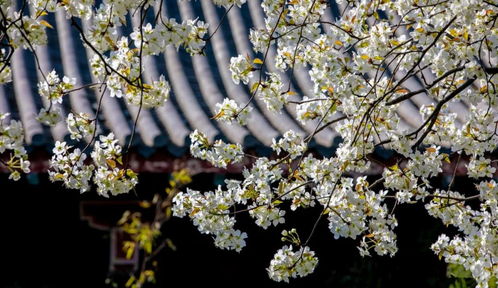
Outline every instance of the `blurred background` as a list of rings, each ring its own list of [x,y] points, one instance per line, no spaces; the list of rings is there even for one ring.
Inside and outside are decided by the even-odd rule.
[[[355,241],[345,239],[335,240],[328,229],[326,221],[322,221],[310,244],[319,257],[319,263],[314,274],[305,278],[295,280],[288,284],[270,281],[265,270],[276,251],[281,248],[280,233],[282,229],[296,227],[303,236],[308,234],[320,210],[314,209],[290,213],[286,224],[264,230],[256,226],[247,215],[239,215],[237,227],[248,233],[247,246],[239,253],[216,249],[210,236],[201,235],[188,219],[172,218],[163,225],[161,238],[170,238],[176,249],[165,248],[156,258],[157,263],[156,286],[144,287],[172,287],[183,286],[224,287],[261,285],[265,287],[447,287],[452,281],[446,277],[446,264],[438,259],[429,248],[442,231],[452,233],[429,216],[420,205],[406,205],[395,211],[400,223],[397,229],[399,250],[395,257],[379,257],[363,258],[358,255]],[[163,193],[168,177],[164,174],[142,174],[136,193],[109,199],[100,198],[91,192],[80,195],[78,191],[70,191],[48,181],[47,174],[38,174],[17,182],[7,181],[7,175],[1,175],[1,193],[0,210],[1,228],[0,287],[112,287],[111,282],[121,288],[132,271],[132,264],[112,267],[111,230],[92,228],[91,222],[107,223],[111,226],[119,220],[121,213],[133,203],[149,198],[156,193]],[[205,190],[214,187],[225,175],[205,173],[194,176],[191,188]],[[95,218],[81,215],[93,211]]]

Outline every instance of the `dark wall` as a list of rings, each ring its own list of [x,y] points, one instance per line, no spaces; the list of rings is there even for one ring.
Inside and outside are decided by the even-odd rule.
[[[295,227],[306,236],[320,211],[316,209],[289,214],[288,223],[294,223],[264,230],[256,226],[248,216],[240,217],[238,228],[249,233],[248,246],[240,253],[215,249],[211,237],[200,234],[188,220],[174,218],[163,227],[163,236],[171,238],[177,247],[177,251],[165,250],[158,258],[158,287],[175,287],[179,284],[185,287],[197,286],[208,287],[260,286],[267,287],[448,287],[444,265],[428,248],[435,241],[442,228],[437,221],[427,216],[422,206],[407,206],[397,212],[399,222],[398,233],[399,253],[394,257],[361,258],[357,253],[355,241],[345,239],[335,240],[327,228],[327,224],[324,220],[309,244],[320,258],[316,273],[303,279],[295,280],[288,284],[278,284],[268,279],[265,269],[269,264],[274,252],[281,247],[280,234],[282,229]],[[39,177],[37,185],[31,185],[24,179],[19,182],[8,181],[6,175],[1,175],[1,188],[0,217],[2,225],[0,242],[2,246],[0,275],[0,287],[105,287],[104,281],[108,275],[109,236],[106,232],[95,230],[79,220],[79,204],[80,200],[99,199],[93,191],[80,195],[78,191],[65,190],[58,184],[49,183],[45,174]],[[127,195],[118,199],[133,199],[146,198],[154,193],[163,191],[167,178],[163,175],[141,175],[141,182],[137,189],[137,195]],[[208,175],[201,175],[194,179],[194,188],[207,189],[213,186],[214,178]]]
[[[38,180],[31,177],[33,182],[39,181],[39,185],[31,185],[24,177],[18,182],[11,181],[2,173],[0,191],[0,219],[1,223],[0,242],[2,249],[0,260],[0,287],[99,287],[96,283],[101,283],[105,277],[108,266],[108,233],[92,229],[87,224],[79,221],[79,201],[93,196],[66,190],[59,185],[49,183],[47,175],[41,175]]]

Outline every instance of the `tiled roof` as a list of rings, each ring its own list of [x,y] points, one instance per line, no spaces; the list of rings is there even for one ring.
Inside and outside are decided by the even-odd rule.
[[[219,123],[212,119],[215,112],[215,104],[228,97],[244,104],[250,99],[248,88],[233,84],[228,68],[231,57],[242,54],[254,57],[248,37],[249,27],[263,27],[265,18],[259,0],[249,0],[242,8],[233,7],[219,29],[207,45],[206,56],[190,56],[169,46],[163,55],[146,57],[144,75],[145,79],[157,79],[160,74],[164,74],[172,86],[171,96],[164,106],[154,109],[142,109],[137,125],[137,136],[133,145],[145,155],[165,149],[174,156],[184,155],[188,152],[189,130],[200,129],[212,139],[219,138],[243,144],[248,148],[261,148],[269,146],[272,139],[291,129],[303,134],[310,134],[317,124],[302,125],[295,120],[295,104],[288,104],[282,114],[269,112],[263,102],[256,97],[252,117],[246,127]],[[69,134],[63,122],[49,129],[34,119],[45,102],[37,93],[36,83],[42,79],[37,71],[33,54],[18,48],[12,59],[13,82],[6,86],[0,86],[0,113],[10,112],[12,117],[21,120],[24,126],[27,145],[33,147],[44,146],[50,149],[56,140],[69,140]],[[46,74],[55,67],[57,72],[77,79],[77,86],[96,81],[89,72],[88,62],[90,51],[84,48],[77,32],[62,12],[48,15],[47,21],[53,25],[55,29],[48,29],[49,47],[37,47],[38,62]],[[112,131],[124,146],[130,139],[138,107],[126,104],[122,99],[109,97],[108,93],[101,95],[97,90],[88,88],[73,92],[64,98],[62,107],[65,114],[71,111],[95,115],[100,99],[102,103],[98,126],[99,131],[105,133]],[[210,23],[210,33],[214,32],[225,10],[214,6],[211,0],[189,1],[177,1],[165,0],[162,13],[177,20],[197,18]],[[401,103],[398,110],[403,127],[415,127],[422,124],[418,107],[434,102],[428,95],[421,93]],[[282,75],[284,84],[292,78],[292,90],[306,96],[313,89],[307,68],[297,68],[292,75]],[[330,151],[339,141],[338,134],[330,127],[315,136],[313,146],[320,151]],[[465,116],[467,108],[463,103],[450,103],[450,110],[457,113],[461,121]],[[323,19],[333,21],[341,7],[332,2]],[[405,87],[412,91],[423,88],[420,80],[412,78],[405,82]],[[267,70],[274,71],[275,47],[269,50]],[[129,31],[134,23],[129,19],[129,26],[121,28]],[[429,82],[435,77],[426,72],[425,77]]]

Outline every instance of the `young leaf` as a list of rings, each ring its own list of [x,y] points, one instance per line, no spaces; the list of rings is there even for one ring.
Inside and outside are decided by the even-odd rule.
[[[253,61],[254,64],[262,65],[263,63],[263,61],[261,59],[257,58],[256,57]]]
[[[54,27],[49,23],[45,20],[41,20],[39,21],[41,25],[45,26],[51,29],[54,29]]]

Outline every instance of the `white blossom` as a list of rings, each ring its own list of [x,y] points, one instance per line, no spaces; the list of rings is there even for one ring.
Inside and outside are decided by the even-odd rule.
[[[290,154],[291,160],[301,155],[306,150],[307,146],[304,142],[301,136],[297,135],[293,130],[284,133],[283,137],[278,140],[273,139],[272,144],[272,149],[278,153],[279,155],[282,150]]]
[[[46,125],[53,126],[55,125],[62,120],[61,109],[58,107],[52,107],[51,111],[44,108],[41,108],[39,113],[37,117],[36,116],[37,121]]]
[[[239,144],[229,144],[225,143],[221,140],[217,140],[211,144],[203,133],[196,130],[190,134],[191,143],[190,146],[190,151],[193,156],[208,161],[213,165],[217,167],[225,167],[229,164],[239,162],[243,159],[244,154],[242,150],[242,146]]]
[[[495,172],[496,172],[496,168],[491,166],[491,160],[483,157],[472,157],[469,162],[467,166],[468,172],[469,177],[473,178],[492,177]]]
[[[223,103],[216,103],[217,110],[217,114],[213,117],[217,120],[225,122],[229,124],[236,120],[240,125],[246,125],[249,118],[252,107],[249,106],[245,107],[240,107],[235,101],[231,99],[225,98]]]
[[[84,137],[91,136],[95,131],[95,122],[94,124],[95,119],[90,119],[89,115],[85,113],[81,113],[77,114],[69,113],[66,120],[68,131],[70,131],[71,139],[78,140]]]
[[[1,162],[5,165],[9,172],[9,179],[16,181],[20,179],[21,173],[30,173],[30,161],[28,161],[28,156],[26,150],[23,145],[24,135],[24,131],[20,121],[12,120],[9,123],[6,119],[10,116],[8,113],[0,113],[0,155],[6,154],[10,156]]]
[[[111,133],[107,136],[100,135],[99,141],[95,141],[91,155],[92,163],[85,163],[87,155],[78,148],[74,148],[66,143],[57,141],[53,150],[54,154],[50,161],[50,165],[49,176],[51,181],[62,181],[67,188],[80,190],[81,193],[89,191],[94,183],[97,187],[97,194],[108,198],[108,194],[116,195],[128,192],[135,187],[138,182],[137,175],[130,169],[124,169],[122,159],[122,149],[114,138],[114,135]]]
[[[309,247],[301,247],[295,252],[292,246],[284,246],[276,252],[273,259],[271,260],[270,265],[267,271],[271,279],[280,282],[280,281],[289,282],[290,277],[291,278],[303,277],[313,272],[318,262],[318,260],[313,251],[311,251]]]
[[[47,99],[53,103],[62,103],[62,98],[67,92],[73,88],[76,82],[76,78],[70,78],[66,76],[63,77],[62,82],[54,69],[48,74],[46,75],[46,79],[38,83],[38,90],[39,94]]]
[[[253,77],[253,72],[254,68],[248,57],[245,57],[241,55],[237,56],[239,57],[232,57],[230,61],[230,70],[232,77],[232,79],[235,84],[239,84],[241,80],[246,86],[249,83],[249,79]]]

